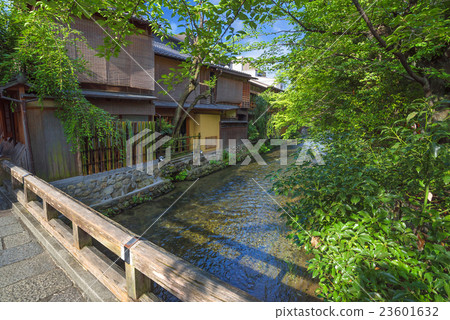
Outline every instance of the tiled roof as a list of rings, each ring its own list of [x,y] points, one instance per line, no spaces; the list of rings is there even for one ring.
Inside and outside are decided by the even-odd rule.
[[[179,60],[185,60],[190,56],[182,53],[177,50],[173,49],[169,46],[164,44],[159,41],[154,40],[153,42],[153,46],[154,52],[155,54],[172,58]]]

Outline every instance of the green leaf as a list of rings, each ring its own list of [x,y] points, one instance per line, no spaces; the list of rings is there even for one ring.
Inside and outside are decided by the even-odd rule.
[[[412,119],[417,115],[417,112],[413,112],[409,114],[406,119],[406,122],[408,122]]]
[[[446,173],[443,178],[444,183],[447,185],[450,181],[450,173]]]
[[[355,204],[359,203],[360,199],[360,197],[355,195],[353,195],[351,199],[351,203],[354,204]]]

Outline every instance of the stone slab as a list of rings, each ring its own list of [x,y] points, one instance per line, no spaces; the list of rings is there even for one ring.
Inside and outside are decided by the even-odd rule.
[[[67,277],[61,269],[53,269],[52,271],[29,278],[13,284],[4,288],[0,288],[0,301],[15,301],[19,302],[32,301],[40,301],[51,295],[69,287],[72,286],[72,282]]]
[[[10,235],[3,238],[3,243],[5,247],[5,249],[9,249],[15,247],[25,244],[31,241],[32,240],[28,232],[24,231],[25,232],[14,234],[15,235]]]
[[[23,227],[17,222],[16,223],[7,225],[5,226],[0,226],[0,237],[4,237],[10,235],[22,232],[24,231]]]
[[[44,252],[36,256],[29,259],[25,260],[12,264],[0,268],[0,288],[2,288],[36,275],[47,272],[57,267],[49,255],[49,254]]]
[[[12,224],[17,223],[17,218],[11,214],[9,215],[1,216],[0,219],[0,226],[6,226]]]
[[[47,232],[33,216],[29,214],[23,206],[15,199],[13,195],[6,193],[9,198],[7,199],[12,202],[12,209],[15,215],[19,217],[22,223],[27,227],[29,232],[33,235],[54,260],[58,267],[62,268],[83,294],[83,301],[117,301],[117,298],[113,294],[75,259],[60,243]],[[5,192],[3,188],[0,188],[0,195]]]
[[[78,289],[72,286],[60,292],[53,294],[48,301],[51,302],[79,302],[87,300],[82,296],[82,295]]]
[[[39,254],[43,251],[42,247],[35,242],[31,242],[26,244],[12,248],[4,250],[0,253],[0,267],[1,267],[17,262],[30,258]]]

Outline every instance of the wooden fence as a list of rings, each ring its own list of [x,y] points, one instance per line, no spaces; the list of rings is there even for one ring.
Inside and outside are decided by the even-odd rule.
[[[88,175],[120,168],[127,166],[127,141],[145,130],[149,130],[149,134],[155,132],[155,122],[127,122],[117,122],[115,130],[119,133],[115,138],[107,137],[101,141],[96,135],[90,142],[93,147],[89,147],[89,141],[85,141],[80,153],[82,170],[83,175]],[[147,149],[151,148],[151,144],[145,145],[141,145],[142,150],[138,150],[139,143],[133,144],[129,164],[135,165],[141,162],[145,162],[156,159],[161,156],[165,156],[165,147],[171,147],[171,156],[174,158],[185,155],[193,150],[194,139],[200,139],[200,134],[197,136],[184,136],[172,139],[157,149],[153,151],[153,159],[147,159]],[[138,158],[137,154],[142,154],[142,158]]]
[[[126,141],[146,129],[150,130],[152,132],[156,131],[154,122],[134,122],[124,121],[122,122],[117,122],[115,130],[119,134],[115,137],[107,137],[102,141],[95,135],[91,141],[86,141],[85,140],[84,145],[80,151],[81,156],[82,170],[83,175],[87,175],[111,170],[121,168],[127,165],[126,160]],[[133,155],[133,164],[136,164],[136,147],[135,145]],[[89,148],[89,142],[93,145]],[[147,161],[146,157],[144,160]]]
[[[4,185],[16,196],[18,201],[38,220],[43,227],[67,249],[72,255],[121,301],[159,301],[157,297],[152,293],[153,281],[183,301],[257,301],[247,293],[228,284],[147,240],[138,239],[132,232],[110,220],[91,208],[74,199],[51,185],[10,162],[5,160],[2,164],[2,177],[1,182],[6,178]],[[99,242],[117,256],[122,258],[125,262],[125,270],[109,266],[115,264],[92,245],[93,238]],[[71,227],[58,218],[61,214],[71,221]]]

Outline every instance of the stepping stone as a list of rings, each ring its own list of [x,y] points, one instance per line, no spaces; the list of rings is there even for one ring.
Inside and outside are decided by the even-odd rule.
[[[270,278],[275,279],[281,271],[281,269],[258,259],[245,255],[247,256],[242,257],[240,261],[239,262],[240,264],[249,268],[257,272]]]

